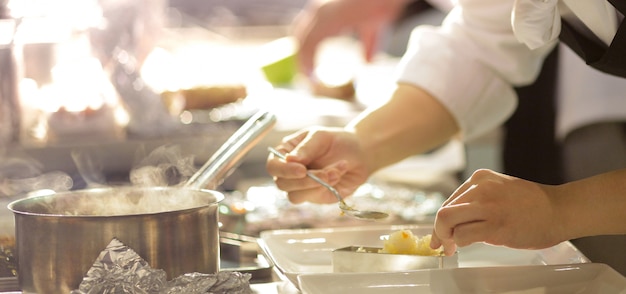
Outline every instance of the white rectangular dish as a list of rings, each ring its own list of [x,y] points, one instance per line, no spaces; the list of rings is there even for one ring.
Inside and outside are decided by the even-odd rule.
[[[334,294],[355,293],[366,294],[373,293],[400,294],[433,294],[438,293],[454,294],[477,293],[554,294],[594,294],[598,293],[607,294],[626,294],[626,278],[605,264],[586,263],[588,264],[558,265],[536,265],[505,267],[438,269],[388,273],[354,273],[332,274],[303,274],[298,277],[302,294]]]
[[[416,225],[378,225],[370,226],[326,228],[264,231],[260,233],[259,243],[260,247],[280,272],[295,285],[298,285],[297,276],[303,274],[312,274],[333,273],[332,258],[332,251],[339,248],[350,246],[361,246],[380,247],[385,237],[394,231],[402,229],[410,229],[415,235],[424,235],[432,233],[432,226]],[[478,243],[458,249],[458,268],[539,265],[552,265],[589,263],[590,261],[569,242],[564,242],[555,246],[541,250],[521,250]]]

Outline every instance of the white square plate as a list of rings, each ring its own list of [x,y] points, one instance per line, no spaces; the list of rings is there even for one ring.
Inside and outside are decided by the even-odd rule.
[[[404,229],[409,229],[419,236],[432,233],[432,226],[416,225],[377,225],[371,226],[305,229],[293,230],[277,230],[261,232],[259,242],[261,248],[279,271],[295,285],[298,285],[297,276],[303,274],[326,273],[333,273],[332,260],[332,251],[341,247],[354,246],[381,247],[384,237],[397,230]],[[572,264],[587,263],[591,262],[568,241],[549,248],[540,250],[521,250],[478,243],[458,249],[458,263],[460,268],[511,266]]]
[[[303,294],[338,294],[353,293],[366,294],[375,293],[398,294],[433,294],[437,293],[454,294],[478,293],[541,294],[549,293],[554,294],[594,294],[598,293],[607,294],[626,294],[626,278],[605,264],[588,263],[571,265],[537,265],[505,267],[439,269],[391,273],[355,273],[333,274],[304,274],[299,276],[300,288]]]

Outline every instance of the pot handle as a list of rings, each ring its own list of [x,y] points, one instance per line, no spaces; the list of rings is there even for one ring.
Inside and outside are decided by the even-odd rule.
[[[212,156],[190,179],[186,182],[184,186],[192,189],[215,189],[226,177],[230,175],[236,166],[240,164],[241,159],[272,129],[276,121],[276,116],[266,111],[259,111],[248,119]]]

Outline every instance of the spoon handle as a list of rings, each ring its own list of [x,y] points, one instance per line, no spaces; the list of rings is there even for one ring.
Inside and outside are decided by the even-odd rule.
[[[329,190],[337,199],[341,204],[345,205],[345,203],[343,199],[336,189],[329,184],[324,181],[310,172],[311,171],[307,171],[307,176],[314,180]],[[268,147],[269,152],[284,160],[286,158],[284,154],[281,153],[277,150],[272,147]]]
[[[252,148],[258,144],[263,137],[267,135],[274,126],[276,121],[275,115],[266,111],[259,111],[252,116],[226,140],[204,165],[185,182],[185,187],[193,189],[214,189],[240,164],[242,159]]]

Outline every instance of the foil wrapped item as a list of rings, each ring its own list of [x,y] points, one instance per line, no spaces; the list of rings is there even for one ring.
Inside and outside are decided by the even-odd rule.
[[[188,273],[167,281],[165,270],[159,269],[154,269],[133,250],[117,239],[113,239],[109,244],[100,254],[81,282],[78,289],[73,290],[70,294],[150,294],[202,294],[206,293],[217,294],[231,293],[236,294],[247,294],[252,293],[249,282],[251,275],[238,272],[220,272],[216,274]]]
[[[253,293],[250,287],[249,282],[251,275],[246,273],[223,271],[216,274],[191,273],[180,276],[174,279],[169,284],[171,285],[162,294],[202,294],[206,293],[217,294],[246,294]]]
[[[167,280],[165,271],[160,269],[154,269],[134,251],[117,239],[113,239],[108,245],[100,254],[79,285],[79,289],[72,291],[71,294],[120,293],[159,293],[158,291],[166,285]]]

